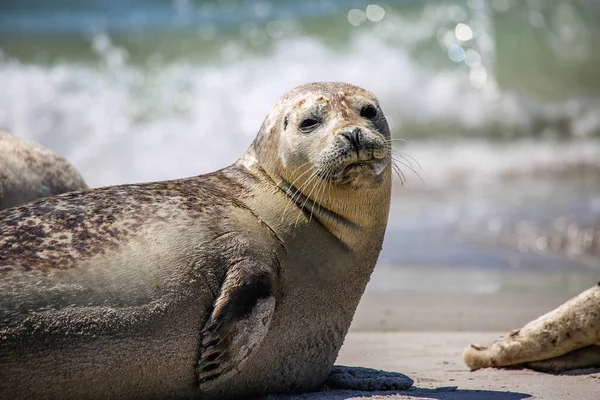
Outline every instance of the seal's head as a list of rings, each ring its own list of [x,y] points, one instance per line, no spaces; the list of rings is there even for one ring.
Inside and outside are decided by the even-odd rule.
[[[286,93],[271,110],[250,149],[241,160],[250,170],[252,165],[258,165],[287,194],[288,198],[311,218],[315,218],[333,234],[347,243],[360,242],[367,229],[374,229],[382,233],[385,228],[390,200],[392,160],[389,128],[376,97],[364,89],[345,83],[312,83],[297,87]]]
[[[354,187],[366,187],[380,184],[390,172],[391,159],[390,132],[384,115],[375,96],[363,89],[346,83],[312,83],[297,87],[286,93],[272,109],[265,121],[262,128],[251,148],[259,162],[269,174],[297,187],[304,185],[308,187],[322,180],[334,185],[344,185]]]

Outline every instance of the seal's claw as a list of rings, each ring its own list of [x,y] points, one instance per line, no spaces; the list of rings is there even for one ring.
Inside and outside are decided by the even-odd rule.
[[[408,390],[413,384],[413,380],[401,373],[378,370],[368,368],[341,366],[334,366],[326,382],[327,387],[338,389],[342,389],[372,391],[401,390]]]
[[[203,370],[198,373],[198,379],[201,387],[206,386],[206,384],[218,378],[222,373],[222,369],[221,364],[217,363],[212,363],[204,366]]]
[[[223,355],[224,354],[223,350],[225,350],[222,348],[214,347],[212,348],[208,348],[202,352],[202,353],[200,358],[201,362],[211,362],[217,359]]]

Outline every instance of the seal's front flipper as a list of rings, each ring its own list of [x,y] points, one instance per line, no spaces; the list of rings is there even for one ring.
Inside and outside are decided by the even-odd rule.
[[[275,299],[274,295],[275,285],[272,273],[263,267],[262,268],[240,262],[230,269],[222,286],[220,294],[215,303],[213,311],[202,332],[202,339],[199,359],[197,369],[200,389],[204,390],[223,380],[235,374],[263,339],[268,330],[275,307]]]
[[[329,387],[335,389],[370,391],[401,390],[408,390],[413,384],[413,380],[406,376],[400,373],[377,370],[368,368],[341,366],[334,366],[325,384]]]

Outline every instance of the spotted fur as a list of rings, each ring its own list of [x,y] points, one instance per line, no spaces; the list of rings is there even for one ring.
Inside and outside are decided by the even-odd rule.
[[[73,268],[81,261],[111,251],[117,251],[121,245],[145,225],[170,222],[180,218],[192,220],[205,213],[228,204],[241,205],[235,198],[242,186],[237,186],[220,174],[211,174],[203,177],[145,184],[108,187],[82,193],[70,193],[37,201],[28,205],[0,212],[0,261],[2,265],[0,272],[9,272],[16,268],[22,271]],[[216,201],[206,202],[206,197]]]

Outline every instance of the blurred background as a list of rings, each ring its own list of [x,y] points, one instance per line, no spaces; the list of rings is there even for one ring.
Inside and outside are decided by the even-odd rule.
[[[1,0],[0,7],[0,128],[43,144],[71,160],[92,187],[185,177],[209,172],[232,163],[247,149],[272,104],[289,88],[311,81],[347,81],[367,88],[378,96],[397,139],[397,150],[406,154],[402,167],[406,182],[395,181],[393,202],[384,249],[368,290],[372,292],[403,291],[472,292],[575,291],[592,286],[600,274],[600,3],[590,0],[554,2],[510,0],[422,1],[292,0],[264,1],[234,0],[204,1],[196,0]]]

